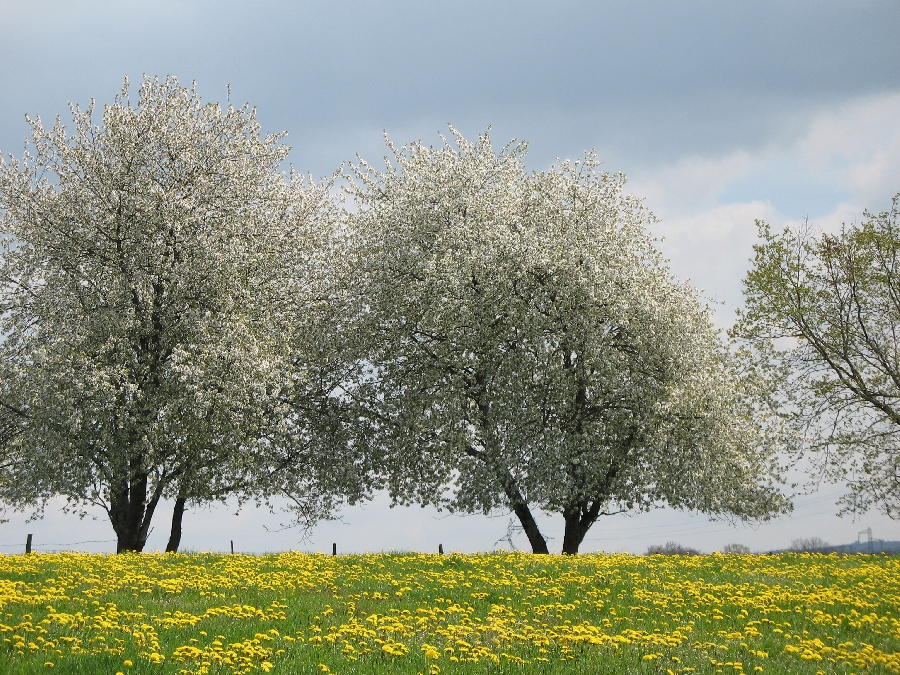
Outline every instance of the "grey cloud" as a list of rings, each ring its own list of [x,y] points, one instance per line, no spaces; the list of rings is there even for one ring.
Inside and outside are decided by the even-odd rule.
[[[630,168],[692,152],[717,152],[769,142],[835,99],[900,88],[899,5],[894,2],[671,2],[641,0],[633,2],[461,2],[440,4],[415,2],[314,3],[310,2],[31,3],[0,8],[0,98],[0,149],[19,151],[23,134],[22,112],[63,113],[65,100],[112,99],[124,73],[175,73],[185,80],[197,79],[207,98],[222,99],[226,82],[232,82],[237,99],[256,103],[266,127],[290,130],[297,166],[324,174],[358,150],[380,153],[380,129],[387,128],[398,141],[424,128],[430,138],[450,120],[472,135],[493,121],[499,141],[513,135],[533,140],[532,163],[541,164],[594,146],[618,168]]]

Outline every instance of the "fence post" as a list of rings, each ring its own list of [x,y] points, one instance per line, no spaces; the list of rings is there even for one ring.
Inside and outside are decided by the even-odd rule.
[[[445,554],[444,553],[442,544],[439,544],[438,553],[441,555]]]
[[[234,549],[233,540],[230,540],[231,553],[233,556],[234,552]]]
[[[336,556],[337,552],[337,550],[336,543],[333,543],[332,554],[334,556]]]
[[[30,533],[27,535],[25,552],[26,554],[30,554],[32,549],[32,539],[33,535]]]

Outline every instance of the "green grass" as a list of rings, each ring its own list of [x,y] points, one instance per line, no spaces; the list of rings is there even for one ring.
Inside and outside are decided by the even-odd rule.
[[[69,554],[0,557],[0,672],[5,673],[285,673],[442,673],[637,673],[672,674],[793,673],[900,673],[900,559],[886,557],[797,555],[757,556],[536,556],[521,554],[461,555],[380,554],[338,557],[296,554],[258,556],[201,554],[108,556]]]

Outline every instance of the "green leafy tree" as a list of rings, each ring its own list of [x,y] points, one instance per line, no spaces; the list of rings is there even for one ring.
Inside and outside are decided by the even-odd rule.
[[[741,371],[710,322],[710,313],[689,286],[675,283],[645,227],[651,219],[638,200],[623,193],[624,177],[600,172],[595,157],[528,175],[523,166],[525,144],[509,145],[496,154],[486,134],[472,144],[454,131],[454,145],[389,147],[393,156],[383,172],[363,162],[355,167],[351,192],[359,208],[353,220],[366,302],[359,330],[372,337],[369,372],[352,394],[364,406],[384,453],[387,486],[396,501],[429,503],[469,512],[509,509],[517,516],[535,553],[549,551],[532,510],[561,514],[566,523],[562,552],[575,554],[591,526],[603,515],[667,504],[724,518],[757,519],[784,511],[789,506],[776,488],[779,420],[767,412],[765,383]]]
[[[772,380],[780,383],[785,411],[804,435],[816,480],[823,478],[846,482],[848,491],[841,500],[843,511],[861,511],[874,507],[895,519],[900,511],[900,320],[900,229],[898,225],[898,194],[890,210],[876,215],[866,212],[864,223],[843,226],[838,234],[818,233],[809,226],[775,232],[766,224],[758,221],[761,242],[756,247],[752,268],[745,279],[746,306],[732,332],[755,347],[761,370],[777,375]]]

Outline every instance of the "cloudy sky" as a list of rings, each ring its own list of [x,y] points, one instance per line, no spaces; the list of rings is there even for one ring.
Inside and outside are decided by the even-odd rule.
[[[691,279],[716,306],[718,324],[727,328],[741,302],[741,283],[755,239],[755,218],[781,227],[807,219],[826,230],[861,218],[862,212],[887,210],[900,185],[900,4],[894,0],[849,2],[772,0],[671,3],[661,0],[618,2],[301,2],[0,0],[0,151],[20,156],[27,131],[24,114],[50,119],[67,111],[67,102],[112,101],[126,74],[136,83],[144,73],[196,81],[206,100],[223,100],[230,83],[233,101],[253,104],[266,131],[287,130],[293,166],[321,177],[357,155],[375,161],[384,154],[382,131],[399,143],[419,139],[434,143],[449,122],[470,137],[490,127],[496,146],[514,138],[530,141],[529,165],[536,170],[595,148],[608,170],[626,172],[630,187],[660,219],[655,231],[677,277]],[[226,550],[233,539],[237,550],[262,552],[287,549],[360,551],[449,549],[475,552],[504,546],[509,516],[447,516],[428,509],[390,509],[380,497],[368,505],[345,510],[342,522],[321,524],[304,543],[294,531],[276,531],[283,518],[250,508],[235,516],[233,505],[187,513],[183,546],[196,550]],[[817,493],[796,499],[795,515],[755,528],[731,528],[695,515],[666,511],[601,520],[588,535],[582,549],[642,552],[651,544],[674,540],[709,552],[736,541],[758,550],[787,547],[793,538],[817,536],[837,544],[856,540],[858,531],[871,527],[876,538],[900,540],[900,524],[873,513],[854,520],[834,517],[839,486],[822,486]],[[0,552],[15,551],[32,531],[38,548],[114,549],[112,531],[103,514],[82,521],[50,509],[43,521],[27,523],[18,515],[0,527]],[[147,549],[165,547],[168,508],[159,513]],[[560,517],[542,519],[556,549],[561,543]],[[521,533],[512,542],[525,547]]]

